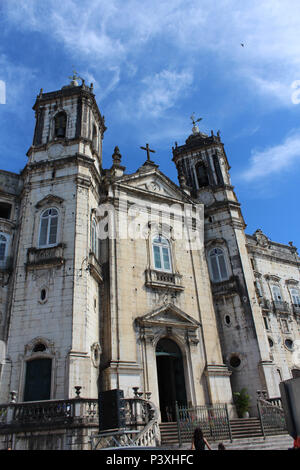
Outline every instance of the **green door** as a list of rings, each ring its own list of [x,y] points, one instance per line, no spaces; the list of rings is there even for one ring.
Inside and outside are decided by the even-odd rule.
[[[162,421],[176,421],[176,402],[181,406],[187,405],[183,360],[180,349],[175,342],[167,338],[163,338],[158,342],[156,350],[157,371],[159,392],[160,408]]]
[[[46,358],[42,359],[37,359],[30,361],[26,362],[26,376],[25,380],[24,401],[35,401],[48,400],[50,399],[51,381],[52,359]]]

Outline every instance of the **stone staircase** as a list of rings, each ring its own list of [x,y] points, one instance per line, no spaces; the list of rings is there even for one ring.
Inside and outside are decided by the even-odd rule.
[[[230,421],[233,442],[226,441],[226,448],[234,450],[238,449],[242,450],[245,449],[287,449],[293,445],[293,439],[287,434],[283,434],[279,435],[274,429],[274,436],[268,435],[264,440],[260,422],[258,418],[239,418]],[[179,444],[177,426],[176,422],[160,423],[161,441],[161,446],[165,448],[178,448]],[[182,448],[190,448],[191,443],[183,442],[181,449]],[[212,448],[217,448],[217,443],[211,442]],[[269,434],[272,434],[272,430],[269,429]]]
[[[263,436],[260,421],[258,418],[241,418],[237,419],[230,420],[231,431],[233,440],[238,439],[246,438],[261,437]]]

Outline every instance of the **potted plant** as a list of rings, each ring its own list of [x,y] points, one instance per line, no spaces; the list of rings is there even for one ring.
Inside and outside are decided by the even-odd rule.
[[[247,392],[246,388],[244,388],[239,392],[235,392],[234,395],[238,416],[241,418],[247,418],[249,417],[250,397],[248,393]]]

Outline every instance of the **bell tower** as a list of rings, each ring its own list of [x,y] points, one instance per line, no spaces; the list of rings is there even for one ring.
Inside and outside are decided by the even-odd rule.
[[[84,80],[74,74],[69,85],[63,86],[60,90],[43,94],[42,88],[32,109],[35,111],[36,123],[32,145],[27,154],[29,158],[29,163],[39,162],[48,159],[55,159],[76,154],[86,156],[93,159],[98,170],[101,171],[102,165],[102,146],[103,136],[106,129],[104,119],[98,108],[93,91],[93,84],[87,86]],[[78,83],[79,78],[83,83]]]
[[[6,401],[11,390],[17,391],[18,401],[32,401],[68,398],[75,396],[75,387],[81,387],[84,396],[97,397],[97,386],[100,351],[99,324],[100,286],[102,278],[97,239],[95,235],[96,213],[99,204],[102,179],[102,141],[105,128],[104,120],[98,108],[93,91],[93,86],[86,86],[83,79],[79,86],[78,77],[74,74],[71,83],[56,91],[45,93],[41,90],[33,107],[36,118],[33,142],[27,154],[30,159],[21,174],[23,189],[20,201],[20,216],[18,230],[18,242],[15,257],[14,288],[10,310],[9,329],[7,340],[7,361],[3,370],[2,401]]]
[[[200,131],[197,124],[201,119],[196,121],[192,115],[193,126],[192,133],[187,139],[184,145],[173,147],[173,160],[177,168],[179,182],[182,189],[188,190],[198,202],[204,204],[205,209],[205,253],[208,265],[215,310],[222,347],[223,360],[232,372],[231,383],[234,392],[239,392],[244,386],[250,392],[253,405],[256,401],[256,390],[268,388],[271,366],[269,358],[267,341],[263,325],[263,320],[260,308],[256,301],[253,272],[246,247],[245,224],[240,205],[231,182],[229,172],[230,168],[219,131],[216,136],[213,131],[208,135]],[[251,412],[256,413],[255,406]]]

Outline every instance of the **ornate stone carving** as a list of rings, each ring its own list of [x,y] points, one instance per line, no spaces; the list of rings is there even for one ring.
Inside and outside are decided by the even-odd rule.
[[[257,244],[263,248],[268,248],[270,242],[267,236],[263,234],[262,230],[260,229],[258,229],[254,234],[255,239],[256,237],[257,243]]]

